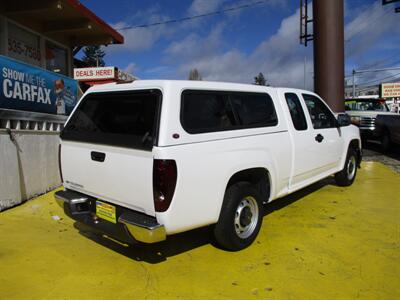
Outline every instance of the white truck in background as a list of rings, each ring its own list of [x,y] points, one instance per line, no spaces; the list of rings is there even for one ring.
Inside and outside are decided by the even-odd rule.
[[[303,90],[228,83],[196,81],[139,80],[124,84],[107,84],[90,88],[82,98],[69,118],[61,134],[60,166],[65,190],[56,192],[55,197],[68,216],[93,227],[120,241],[152,243],[163,241],[170,235],[213,224],[216,241],[225,249],[239,250],[251,245],[261,228],[264,206],[268,203],[334,174],[338,185],[347,186],[353,184],[361,158],[361,142],[358,128],[352,125],[347,115],[341,113],[336,117],[322,99],[312,92]]]

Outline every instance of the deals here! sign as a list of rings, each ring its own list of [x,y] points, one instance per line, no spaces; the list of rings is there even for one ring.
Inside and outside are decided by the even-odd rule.
[[[87,68],[75,68],[74,71],[74,79],[79,80],[86,81],[90,80],[94,81],[99,80],[109,80],[116,79],[116,75],[117,75],[115,67],[91,67]]]
[[[398,83],[383,83],[381,86],[381,97],[384,98],[400,98],[400,82],[396,82]]]
[[[63,75],[52,72],[16,61],[0,55],[0,108],[20,110],[54,114],[65,115],[69,115],[77,102],[77,96],[78,88],[77,81]]]

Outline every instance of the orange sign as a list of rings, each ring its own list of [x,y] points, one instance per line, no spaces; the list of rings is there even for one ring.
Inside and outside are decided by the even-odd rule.
[[[385,83],[381,84],[381,97],[384,98],[400,98],[400,82],[396,82],[398,83]]]

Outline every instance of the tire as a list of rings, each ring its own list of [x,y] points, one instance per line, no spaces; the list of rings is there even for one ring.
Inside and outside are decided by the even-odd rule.
[[[386,129],[385,129],[382,136],[381,141],[382,150],[385,152],[388,152],[390,149],[392,145],[390,134],[388,130]]]
[[[340,186],[349,186],[354,182],[357,172],[357,156],[356,152],[354,148],[349,148],[348,151],[344,167],[341,171],[335,174],[335,180],[337,185]]]
[[[221,248],[232,251],[237,251],[245,248],[252,244],[258,234],[262,223],[263,213],[263,207],[260,194],[254,186],[246,182],[239,182],[227,188],[225,195],[218,222],[215,226],[214,231],[214,235],[217,243]]]

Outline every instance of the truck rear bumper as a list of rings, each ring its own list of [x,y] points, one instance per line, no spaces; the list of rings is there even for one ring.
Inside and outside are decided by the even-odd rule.
[[[123,242],[130,243],[138,242],[149,243],[154,243],[162,241],[166,239],[166,232],[164,226],[158,223],[156,218],[113,204],[116,208],[116,223],[109,222],[96,216],[96,199],[92,197],[70,190],[60,191],[55,193],[55,200],[68,216],[77,221],[84,223],[97,230]]]

